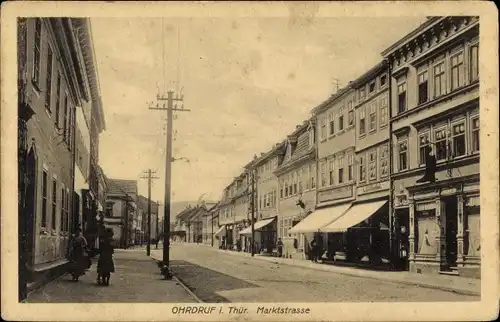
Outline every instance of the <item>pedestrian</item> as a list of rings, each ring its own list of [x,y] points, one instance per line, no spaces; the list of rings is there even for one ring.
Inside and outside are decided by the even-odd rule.
[[[82,230],[78,227],[73,238],[72,238],[70,254],[70,262],[69,271],[72,276],[72,281],[78,281],[79,277],[85,274],[85,270],[88,266],[89,259],[86,255],[88,248],[87,240],[85,238],[82,234]]]
[[[159,238],[155,238],[154,242],[155,240],[155,246],[157,250],[158,248]]]
[[[108,231],[108,236],[104,239],[99,251],[100,255],[97,265],[97,283],[109,286],[109,282],[111,273],[115,272],[115,268],[113,260],[113,256],[114,250],[111,244],[111,237]]]
[[[313,237],[313,238],[310,244],[311,261],[313,262],[317,262],[318,254],[318,249],[317,244],[316,237]]]
[[[281,238],[278,238],[277,245],[276,243],[278,256],[279,257],[281,258],[283,253],[283,246],[284,246],[282,241]]]

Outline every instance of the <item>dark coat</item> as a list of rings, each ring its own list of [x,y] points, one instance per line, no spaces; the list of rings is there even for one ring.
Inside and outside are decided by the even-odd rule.
[[[113,257],[114,250],[112,245],[109,243],[102,243],[99,250],[100,256],[97,265],[97,272],[100,274],[105,274],[113,272],[115,272]]]

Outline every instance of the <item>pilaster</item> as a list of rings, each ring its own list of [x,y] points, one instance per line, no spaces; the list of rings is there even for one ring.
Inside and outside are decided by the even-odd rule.
[[[464,202],[464,198],[462,194],[458,194],[457,197],[457,237],[456,235],[457,241],[457,265],[463,265],[465,259],[464,256]]]
[[[446,261],[446,206],[445,202],[438,198],[435,200],[436,206],[436,238],[435,236],[436,244],[436,261],[442,264]]]
[[[412,198],[408,200],[409,210],[409,219],[410,223],[409,232],[409,260],[412,261],[415,259],[415,227],[414,223],[415,219],[415,203],[413,199],[414,198]]]

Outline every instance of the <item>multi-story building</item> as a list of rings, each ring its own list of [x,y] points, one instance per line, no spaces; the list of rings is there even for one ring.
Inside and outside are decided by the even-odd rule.
[[[392,94],[392,128],[394,172],[392,176],[394,191],[394,214],[397,237],[400,244],[405,241],[404,235],[408,232],[409,270],[426,272],[453,271],[463,275],[480,276],[479,146],[479,139],[479,17],[461,17],[433,17],[381,53],[390,62]],[[420,180],[424,175],[426,166],[429,151],[436,161],[435,183],[430,177]]]
[[[76,115],[90,103],[93,92],[89,85],[91,75],[85,73],[87,64],[94,64],[91,58],[81,55],[85,50],[78,41],[74,19],[64,18],[31,18],[20,20],[19,47],[20,62],[19,71],[19,100],[20,130],[24,131],[23,140],[20,144],[21,150],[26,150],[25,166],[20,168],[25,174],[27,184],[25,188],[23,218],[25,224],[22,228],[26,235],[24,259],[30,276],[25,276],[29,280],[37,280],[41,276],[45,276],[54,269],[63,269],[62,264],[67,263],[68,244],[72,229],[78,224],[78,218],[73,218],[75,204],[74,200],[76,135],[75,131]],[[82,28],[79,33],[88,36],[88,29]]]
[[[325,226],[344,214],[355,199],[355,175],[354,170],[355,130],[354,91],[350,86],[341,89],[327,100],[312,110],[317,125],[316,144],[317,175],[316,200],[316,210],[291,229],[289,233],[315,233],[320,247],[328,250],[330,256],[338,252],[345,257],[345,237],[342,232],[326,234]]]
[[[284,157],[282,161],[274,172],[278,179],[279,184],[278,205],[278,237],[282,239],[284,246],[283,256],[288,257],[299,258],[303,257],[304,251],[304,244],[308,239],[302,234],[293,234],[289,233],[289,229],[294,226],[303,219],[315,209],[316,201],[316,160],[315,137],[315,128],[314,119],[305,121],[302,125],[297,126],[295,131],[289,135],[286,141],[286,145]]]
[[[222,246],[227,248],[231,250],[235,242],[233,238],[234,223],[234,219],[233,215],[234,213],[233,209],[231,184],[224,189],[220,202],[219,200],[219,223],[223,228],[217,232],[217,237],[219,238],[219,242]]]
[[[218,219],[218,207],[219,203],[218,202],[207,207],[207,212],[205,216],[206,223],[204,243],[212,246],[219,247],[217,236],[217,231],[220,229]]]
[[[113,242],[116,247],[127,248],[133,245],[135,240],[135,231],[134,221],[137,221],[138,212],[137,207],[137,180],[108,179],[108,190],[106,198],[106,211],[104,221],[104,227],[113,229]]]

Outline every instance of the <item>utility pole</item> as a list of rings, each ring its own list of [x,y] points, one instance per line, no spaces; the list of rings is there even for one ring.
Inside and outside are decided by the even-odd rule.
[[[163,234],[164,238],[163,256],[163,265],[162,272],[166,279],[170,279],[169,266],[170,227],[171,189],[171,164],[173,160],[172,153],[173,114],[174,111],[184,112],[191,110],[185,109],[181,104],[181,108],[177,108],[177,103],[174,107],[174,102],[183,102],[183,94],[179,97],[178,93],[174,98],[174,91],[169,90],[166,97],[163,95],[157,94],[157,101],[161,101],[165,102],[161,108],[158,102],[155,107],[150,105],[149,109],[154,110],[167,111],[166,145],[165,179],[164,214]]]
[[[147,231],[147,256],[150,256],[150,252],[151,244],[150,246],[151,238],[151,184],[153,179],[159,179],[159,177],[154,176],[156,173],[156,171],[152,171],[150,168],[148,171],[145,171],[145,175],[141,176],[141,178],[146,179],[148,179],[148,210]]]
[[[159,201],[157,201],[156,214],[156,236],[155,234],[156,242],[156,249],[158,245],[159,235],[159,204],[160,206]]]

